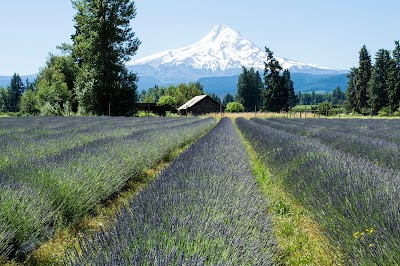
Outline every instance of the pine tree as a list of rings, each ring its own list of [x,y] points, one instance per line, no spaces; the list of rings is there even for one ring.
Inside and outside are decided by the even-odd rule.
[[[291,81],[291,76],[289,70],[287,69],[285,69],[282,76],[283,86],[284,86],[285,94],[287,94],[288,99],[287,102],[289,107],[294,107],[299,101],[299,100],[294,91],[294,84],[292,80]]]
[[[312,91],[311,96],[311,104],[313,105],[318,103],[317,98],[315,91]]]
[[[10,83],[8,97],[9,95],[8,110],[6,111],[13,112],[18,112],[19,110],[19,101],[25,89],[25,87],[19,74],[15,73],[12,78]]]
[[[136,52],[140,43],[130,25],[130,21],[136,16],[136,9],[133,1],[125,0],[100,0],[96,1],[86,0],[76,0],[72,2],[77,13],[74,17],[76,32],[72,37],[73,42],[72,53],[73,57],[80,66],[78,75],[76,81],[76,86],[80,107],[89,113],[93,113],[99,115],[108,114],[110,106],[112,115],[124,115],[133,109],[133,105],[137,98],[136,91],[137,87],[136,83],[137,79],[136,75],[127,70],[125,64]]]
[[[392,53],[393,63],[392,61],[389,77],[388,99],[390,108],[392,112],[397,110],[400,106],[399,107],[400,97],[400,45],[399,41],[395,41],[395,48]]]
[[[259,72],[252,68],[248,71],[244,66],[241,75],[239,76],[237,88],[238,88],[237,100],[245,107],[245,111],[249,112],[254,111],[254,109],[260,106],[261,98],[262,81],[260,77]]]
[[[355,92],[355,111],[362,114],[364,110],[368,108],[368,100],[367,89],[368,83],[371,77],[372,70],[371,57],[365,45],[361,49],[359,53],[359,65],[357,73]]]
[[[368,84],[368,96],[369,100],[368,103],[371,109],[371,113],[374,115],[378,113],[383,107],[387,107],[389,103],[388,95],[389,83],[389,73],[393,62],[389,51],[384,49],[380,49],[376,54],[375,64],[372,73],[370,81]]]
[[[8,111],[9,101],[9,97],[8,88],[4,88],[0,87],[0,112],[6,112]]]
[[[222,103],[222,102],[220,98],[217,94],[213,93],[206,93],[217,102],[220,104]]]
[[[345,94],[342,92],[340,87],[338,86],[332,93],[331,99],[331,103],[334,105],[338,105],[342,104],[345,98]]]
[[[277,60],[274,58],[273,53],[269,48],[265,47],[265,50],[267,54],[267,61],[265,62],[264,77],[264,83],[263,100],[264,110],[274,111],[276,112],[281,111],[287,107],[287,97],[285,98],[285,94],[283,90],[282,83],[282,77],[280,76],[280,72],[282,68]]]
[[[228,103],[233,102],[235,101],[235,97],[232,95],[228,93],[224,96],[222,104],[225,106],[227,106]]]
[[[348,112],[355,112],[356,108],[356,88],[358,72],[358,68],[352,68],[347,76],[348,80],[349,80],[348,83],[346,95],[346,108]]]

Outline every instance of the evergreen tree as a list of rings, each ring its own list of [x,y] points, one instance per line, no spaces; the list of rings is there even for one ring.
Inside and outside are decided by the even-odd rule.
[[[247,68],[243,67],[242,68],[242,73],[239,75],[237,87],[237,91],[236,100],[243,105],[244,102],[247,95],[246,96],[247,90],[247,85],[249,82],[249,76]]]
[[[232,95],[228,93],[224,96],[222,104],[225,106],[227,106],[228,103],[233,102],[235,101],[235,97]]]
[[[73,42],[72,53],[74,59],[79,65],[79,72],[76,81],[76,88],[79,101],[81,108],[87,112],[99,115],[108,114],[111,105],[111,115],[124,115],[133,109],[133,105],[136,100],[137,79],[136,75],[127,70],[125,64],[136,52],[140,43],[130,25],[130,21],[136,16],[136,9],[133,1],[125,0],[100,0],[96,1],[86,0],[76,0],[72,2],[77,13],[74,17],[76,32],[72,37]]]
[[[292,80],[291,79],[290,73],[288,69],[286,69],[283,71],[282,80],[283,84],[285,93],[287,93],[288,101],[288,105],[289,107],[293,107],[296,106],[299,101],[299,100],[294,91],[294,84]]]
[[[261,100],[262,81],[258,71],[253,68],[247,70],[244,66],[241,75],[239,76],[237,88],[238,88],[237,99],[244,107],[246,111],[251,112],[249,111],[254,111],[254,108],[259,108]]]
[[[12,78],[10,83],[8,95],[9,96],[8,109],[7,111],[12,112],[18,112],[19,110],[19,101],[25,89],[25,87],[19,74],[15,73]]]
[[[400,45],[399,41],[395,41],[395,48],[392,53],[392,59],[393,61],[391,65],[391,69],[389,74],[389,78],[388,99],[390,108],[392,112],[397,110],[400,106],[399,107],[400,97]]]
[[[357,75],[355,93],[355,111],[362,114],[364,110],[368,108],[368,100],[367,89],[368,83],[371,77],[372,67],[371,61],[371,57],[365,45],[364,45],[359,53],[359,65]]]
[[[265,50],[267,54],[267,60],[265,63],[264,75],[264,79],[263,102],[264,110],[275,111],[281,111],[287,108],[287,103],[288,99],[287,95],[284,91],[282,79],[280,72],[282,68],[277,60],[274,58],[273,53],[269,48],[265,47]]]
[[[358,73],[358,68],[352,68],[347,76],[348,80],[348,85],[346,95],[346,100],[347,100],[346,104],[346,108],[348,112],[355,112],[356,108],[356,88]]]
[[[213,93],[207,93],[208,95],[220,104],[222,103],[222,102],[219,96]]]
[[[9,104],[9,97],[8,88],[1,88],[0,86],[0,112],[7,112]]]
[[[386,107],[389,103],[388,99],[389,77],[389,73],[393,62],[389,51],[384,49],[380,49],[376,54],[375,65],[373,69],[370,82],[368,84],[368,94],[369,100],[368,102],[371,109],[371,113],[374,115],[378,113],[378,112],[382,107]]]
[[[332,92],[331,99],[331,103],[334,105],[339,105],[343,104],[343,103],[345,99],[345,94],[342,92],[340,87],[339,86]]]
[[[35,81],[32,83],[30,82],[28,78],[27,78],[25,82],[25,90],[28,91],[26,90],[31,90],[35,92],[36,83]]]
[[[317,104],[318,104],[318,101],[317,100],[315,91],[312,91],[311,96],[311,103],[312,105]]]

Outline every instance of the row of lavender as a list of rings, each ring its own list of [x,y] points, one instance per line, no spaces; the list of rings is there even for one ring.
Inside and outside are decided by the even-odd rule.
[[[345,265],[396,265],[400,263],[400,242],[399,238],[400,226],[400,206],[399,202],[400,194],[400,173],[389,168],[382,168],[374,162],[364,159],[356,153],[348,153],[329,142],[325,144],[323,138],[318,138],[323,132],[318,127],[325,127],[329,124],[316,125],[314,129],[304,127],[302,133],[297,130],[300,126],[295,124],[303,122],[289,120],[269,121],[254,120],[250,121],[238,118],[236,122],[239,128],[250,142],[261,158],[272,171],[277,182],[281,182],[294,197],[311,211],[323,229],[325,234],[332,240],[333,245],[346,254]],[[351,145],[355,151],[360,142],[348,140],[345,145]],[[370,132],[370,137],[378,132]],[[300,135],[309,133],[310,137]],[[389,139],[389,133],[385,138]]]
[[[191,120],[172,118],[153,118],[149,119],[133,118],[127,119],[123,117],[118,118],[100,117],[23,117],[19,118],[6,118],[0,119],[0,144],[2,148],[0,151],[0,168],[6,166],[15,164],[18,161],[34,160],[38,158],[50,157],[72,148],[83,146],[88,143],[101,139],[121,137],[145,130],[156,129],[160,127],[171,127],[187,123]]]
[[[400,171],[400,162],[398,158],[400,143],[400,120],[352,119],[294,119],[289,123],[284,119],[273,119],[269,120],[257,119],[253,119],[255,123],[266,125],[270,127],[283,130],[294,134],[306,136],[317,140],[336,149],[373,162],[379,166],[392,169],[396,171]]]
[[[94,118],[39,118],[1,119],[0,141],[3,145],[0,154],[0,234],[0,257],[6,257],[11,251],[13,256],[22,256],[33,249],[44,239],[50,236],[56,228],[75,222],[97,204],[122,188],[128,179],[133,178],[162,159],[173,150],[197,138],[215,124],[215,119],[149,119],[92,117]]]
[[[72,253],[68,265],[241,265],[275,265],[278,252],[272,236],[271,225],[268,216],[267,203],[256,184],[249,161],[248,155],[230,119],[224,118],[216,127],[177,158],[170,166],[160,173],[157,179],[125,208],[121,210],[111,228],[92,238],[86,238],[82,241],[80,250]]]

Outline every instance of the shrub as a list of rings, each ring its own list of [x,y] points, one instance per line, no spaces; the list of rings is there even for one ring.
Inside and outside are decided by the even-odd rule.
[[[383,107],[382,109],[378,111],[378,116],[383,117],[389,116],[391,115],[391,111],[390,107]]]
[[[244,111],[244,107],[241,103],[237,102],[231,102],[229,103],[228,103],[226,108],[226,112],[242,112]]]
[[[318,113],[322,115],[326,115],[329,116],[330,112],[330,111],[332,108],[332,104],[329,102],[324,102],[319,104],[318,103],[317,110],[318,108]]]

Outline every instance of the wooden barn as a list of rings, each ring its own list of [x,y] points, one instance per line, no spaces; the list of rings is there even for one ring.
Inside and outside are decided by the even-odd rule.
[[[198,95],[200,96],[196,96],[178,108],[178,112],[183,115],[189,114],[196,115],[200,115],[210,113],[218,113],[222,111],[223,112],[225,111],[225,107],[208,95]]]

